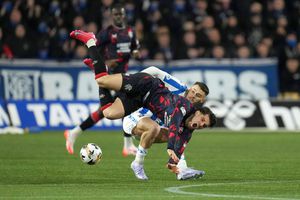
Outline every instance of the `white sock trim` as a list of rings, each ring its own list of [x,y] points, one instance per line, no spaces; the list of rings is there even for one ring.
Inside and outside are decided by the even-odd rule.
[[[138,152],[145,155],[147,154],[147,149],[143,148],[140,144],[138,147],[138,151],[136,152]]]
[[[139,145],[137,153],[136,152],[135,162],[140,163],[138,164],[143,165],[144,163],[144,159],[147,154],[147,149],[145,149],[140,145]]]
[[[82,132],[82,128],[81,130],[80,126],[77,126],[72,129],[68,131],[72,134],[80,134]]]
[[[96,46],[96,42],[95,39],[92,38],[88,40],[86,44],[88,48],[93,47],[91,46]]]

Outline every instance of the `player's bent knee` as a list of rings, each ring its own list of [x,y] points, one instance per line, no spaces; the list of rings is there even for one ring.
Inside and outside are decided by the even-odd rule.
[[[104,110],[103,113],[105,117],[106,118],[111,120],[118,119],[122,118],[123,116],[121,112],[119,111],[117,111],[113,109],[108,108]]]
[[[99,87],[103,87],[107,86],[107,76],[103,76],[98,78],[97,77],[96,81]]]

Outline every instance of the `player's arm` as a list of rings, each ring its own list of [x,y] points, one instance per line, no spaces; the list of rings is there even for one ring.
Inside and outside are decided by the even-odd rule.
[[[171,92],[175,94],[179,94],[182,93],[187,90],[187,86],[175,77],[164,71],[154,66],[152,66],[143,70],[142,72],[148,73],[154,77],[158,78],[163,81]]]
[[[131,53],[133,57],[133,58],[138,59],[140,58],[140,54],[139,51],[140,45],[139,41],[136,37],[135,31],[133,30],[132,29],[133,35],[133,36],[131,40]]]
[[[100,49],[100,53],[102,49],[105,48],[106,45],[110,42],[108,34],[108,29],[105,29],[101,31],[96,35],[96,43],[97,47]],[[83,60],[84,64],[88,66],[90,70],[94,72],[95,71],[93,61],[94,60],[90,58],[86,58]],[[110,67],[107,62],[108,61],[104,61],[106,66]]]
[[[175,147],[174,150],[168,150],[169,152],[167,153],[176,155],[176,157],[180,158],[184,151],[186,147],[186,146],[190,139],[192,135],[192,131],[191,133],[188,129],[184,129],[182,133],[180,134],[178,134],[177,139],[175,142],[174,147]],[[167,164],[167,168],[173,172],[176,173],[180,172],[178,170],[177,163],[179,162],[175,162],[175,161],[171,155],[170,157]]]
[[[174,163],[178,163],[181,154],[179,153],[180,145],[178,145],[179,133],[180,127],[183,117],[183,115],[179,108],[175,108],[172,114],[171,115],[169,129],[168,138],[169,136],[167,148],[167,152],[170,157],[174,162]]]
[[[173,150],[177,157],[180,158],[184,151],[187,144],[191,138],[192,134],[192,132],[190,130],[186,129],[184,129],[183,132],[177,135],[176,134],[176,138],[174,144],[174,148]],[[173,158],[170,158],[169,163],[174,163],[172,159]]]

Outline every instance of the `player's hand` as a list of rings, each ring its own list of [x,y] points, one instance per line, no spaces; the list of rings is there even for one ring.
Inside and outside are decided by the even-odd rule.
[[[174,151],[170,149],[167,149],[167,154],[168,152],[169,157],[171,157],[175,163],[178,163],[179,161],[179,159]]]
[[[179,170],[176,164],[168,163],[166,167],[173,173],[178,174],[179,172]]]

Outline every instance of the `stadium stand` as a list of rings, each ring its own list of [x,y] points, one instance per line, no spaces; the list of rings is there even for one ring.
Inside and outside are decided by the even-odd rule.
[[[81,59],[87,56],[87,50],[75,41],[69,39],[68,34],[71,30],[80,29],[87,31],[97,32],[110,24],[110,6],[116,2],[124,3],[129,24],[135,26],[138,38],[141,44],[141,61],[150,59],[168,61],[180,59],[213,58],[217,59],[228,58],[259,58],[278,57],[279,74],[282,83],[280,89],[283,95],[296,92],[299,97],[300,85],[300,71],[299,66],[300,44],[299,38],[300,30],[300,0],[262,0],[258,1],[246,0],[166,0],[162,1],[154,0],[137,1],[89,0],[60,1],[56,0],[49,1],[43,0],[11,1],[7,0],[0,3],[0,58],[30,58],[64,60]]]

